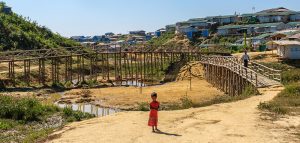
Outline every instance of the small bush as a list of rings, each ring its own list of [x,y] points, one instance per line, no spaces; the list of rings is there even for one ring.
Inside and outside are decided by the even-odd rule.
[[[292,69],[294,70],[284,71],[282,74],[282,82],[285,84],[289,84],[291,83],[300,81],[300,69]]]
[[[0,120],[0,130],[6,130],[11,128],[13,127],[9,124],[5,122],[1,122]]]
[[[187,109],[193,107],[194,104],[193,103],[191,99],[186,95],[181,98],[180,99],[182,108],[185,109]]]
[[[60,83],[54,83],[52,84],[52,88],[54,88],[60,90],[64,90],[65,88],[64,84]]]
[[[84,119],[87,119],[95,117],[96,116],[88,113],[86,113],[79,111],[74,111],[70,108],[64,108],[63,111],[64,116],[67,120],[69,122],[76,121],[80,121]]]
[[[262,102],[264,103],[260,103],[258,106],[258,108],[262,110],[266,110],[277,113],[278,114],[286,114],[287,112],[287,110],[279,105],[275,103],[269,102],[270,103],[266,102]]]
[[[65,88],[72,88],[73,84],[71,81],[67,81],[64,85]]]
[[[300,97],[300,85],[299,83],[295,83],[293,84],[287,85],[284,90],[280,93],[279,93],[278,97],[296,97],[296,96]]]
[[[90,86],[90,88],[93,87],[94,87],[100,84],[98,82],[97,80],[90,80],[86,81],[86,82],[89,88]]]
[[[138,105],[137,110],[140,111],[149,111],[149,104],[146,102],[141,102],[143,103],[138,103]]]
[[[49,128],[50,129],[44,129],[36,131],[35,129],[35,131],[31,131],[24,139],[23,142],[26,143],[40,142],[41,140],[46,139],[47,136],[52,132],[53,132],[53,129]]]
[[[73,112],[74,111],[70,108],[64,108],[63,110],[64,116],[68,116],[66,117],[71,116],[72,116]]]

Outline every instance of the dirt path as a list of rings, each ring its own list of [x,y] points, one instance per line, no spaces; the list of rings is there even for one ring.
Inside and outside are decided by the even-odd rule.
[[[150,128],[147,127],[148,113],[146,112],[124,112],[109,116],[71,124],[63,128],[62,130],[54,133],[60,137],[48,142],[55,143],[73,142],[80,143],[106,142],[113,143],[129,143],[150,142],[159,143],[170,142],[174,143],[179,142],[189,143],[200,142],[247,142],[251,143],[256,142],[292,142],[283,140],[287,138],[283,132],[279,134],[274,130],[270,130],[270,125],[264,121],[260,119],[260,113],[257,108],[257,105],[261,102],[270,100],[279,93],[282,89],[281,87],[272,88],[262,91],[263,95],[232,103],[220,104],[202,108],[174,111],[161,111],[159,114],[159,127],[163,133],[160,134],[152,133]]]

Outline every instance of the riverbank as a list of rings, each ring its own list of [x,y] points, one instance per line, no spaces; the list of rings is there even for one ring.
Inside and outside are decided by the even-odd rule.
[[[266,142],[274,143],[281,142],[295,142],[299,141],[296,137],[290,134],[291,128],[287,127],[296,126],[292,124],[299,122],[299,118],[287,118],[279,123],[280,122],[274,122],[266,121],[261,113],[257,108],[257,106],[260,102],[269,101],[279,93],[284,88],[280,87],[276,87],[260,90],[262,95],[258,96],[254,96],[250,98],[231,103],[219,104],[201,108],[195,108],[183,110],[171,111],[163,111],[159,112],[159,127],[162,132],[158,133],[152,133],[150,128],[147,126],[148,116],[148,112],[123,112],[101,118],[97,118],[81,122],[73,123],[54,133],[53,136],[59,137],[53,140],[47,140],[52,143],[69,142],[80,143],[89,142],[104,142],[117,143],[121,142],[125,143],[144,142],[172,142],[174,143],[185,142]]]

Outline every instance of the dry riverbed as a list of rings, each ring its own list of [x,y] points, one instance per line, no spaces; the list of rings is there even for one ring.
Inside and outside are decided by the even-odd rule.
[[[150,99],[150,95],[153,91],[158,93],[158,99],[161,103],[161,104],[165,106],[177,104],[181,103],[183,98],[186,97],[196,104],[211,100],[217,97],[224,95],[224,93],[220,91],[215,88],[210,84],[204,80],[196,79],[192,79],[192,87],[190,91],[190,84],[189,80],[186,80],[169,83],[163,85],[143,87],[114,87],[104,88],[88,89],[91,93],[91,97],[89,98],[94,104],[105,107],[111,107],[126,110],[136,110],[141,104],[145,104],[150,102],[151,98]],[[68,91],[63,97],[64,102],[77,102],[82,100],[81,93],[82,95],[82,89],[75,89]]]

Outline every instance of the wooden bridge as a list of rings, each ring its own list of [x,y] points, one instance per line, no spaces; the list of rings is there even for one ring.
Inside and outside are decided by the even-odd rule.
[[[237,62],[236,58],[229,56],[227,52],[219,51],[203,51],[194,49],[177,51],[167,50],[156,50],[149,48],[135,50],[131,47],[127,48],[118,49],[114,51],[106,50],[94,50],[78,47],[73,48],[49,49],[2,52],[0,54],[0,79],[2,88],[7,87],[30,86],[43,86],[51,84],[64,83],[79,83],[87,81],[97,81],[108,82],[114,84],[133,85],[137,86],[152,85],[157,83],[162,80],[163,73],[171,64],[180,61],[197,61],[205,66],[205,78],[216,87],[225,92],[231,95],[239,95],[249,86],[256,88],[279,84],[272,78],[268,78],[254,70],[244,67]]]

